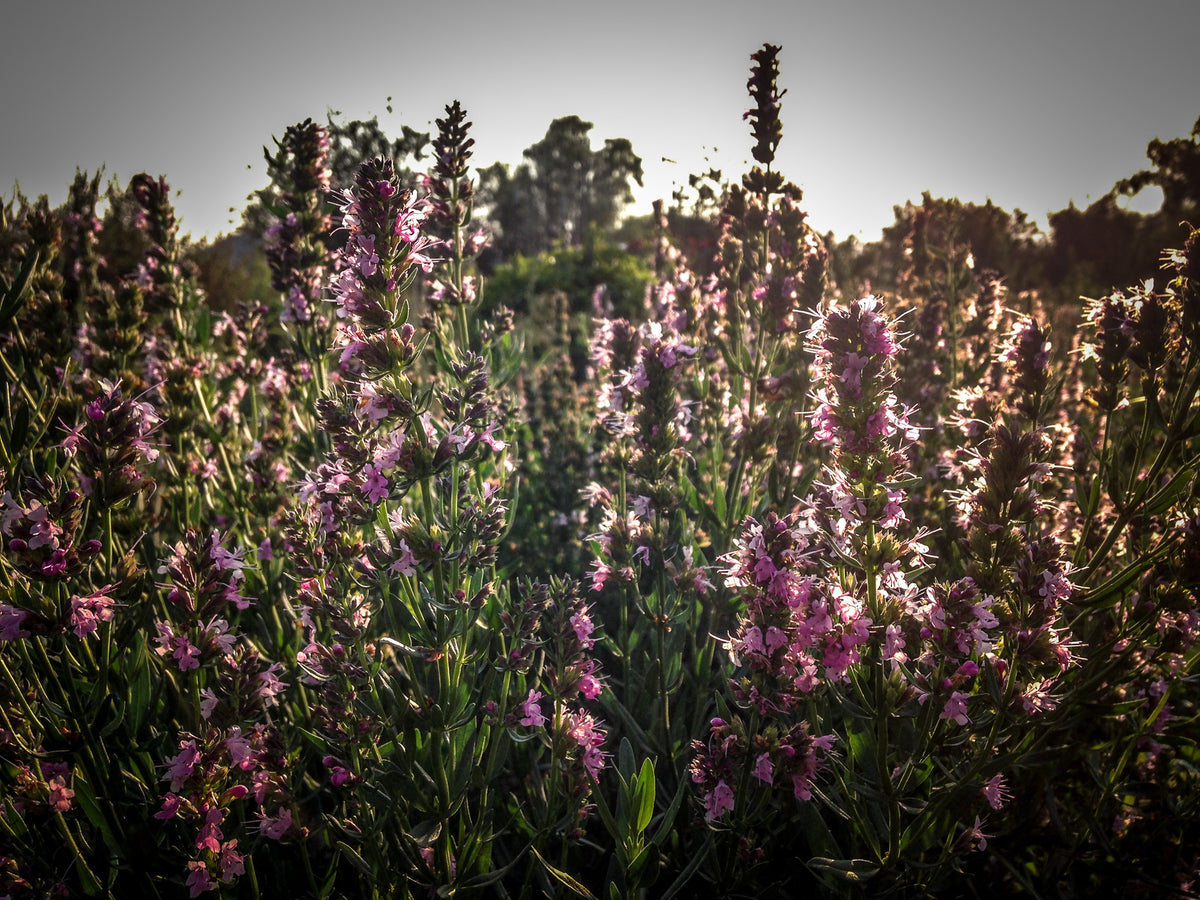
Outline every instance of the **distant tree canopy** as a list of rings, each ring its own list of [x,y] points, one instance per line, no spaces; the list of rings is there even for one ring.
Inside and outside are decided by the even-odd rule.
[[[642,184],[642,160],[634,152],[629,139],[607,139],[602,148],[592,149],[589,133],[594,126],[575,115],[553,120],[544,138],[524,151],[525,161],[513,169],[500,162],[479,171],[479,199],[495,229],[495,248],[503,259],[518,253],[531,256],[557,245],[580,246],[591,229],[609,230],[615,225],[622,211],[633,199],[631,181]]]
[[[420,132],[404,124],[400,138],[390,139],[379,125],[377,115],[370,119],[340,122],[335,118],[339,113],[330,111],[327,115],[327,131],[330,139],[329,158],[331,189],[336,190],[349,188],[360,165],[365,161],[380,156],[393,160],[401,177],[411,176],[412,170],[406,166],[408,161],[421,162],[431,141],[430,132]]]
[[[1198,118],[1189,136],[1165,141],[1158,139],[1151,140],[1147,148],[1147,156],[1153,165],[1150,169],[1140,171],[1118,183],[1114,190],[1131,197],[1150,185],[1163,190],[1162,214],[1174,217],[1195,216],[1200,206],[1200,118]]]
[[[1108,294],[1121,286],[1137,283],[1154,275],[1158,267],[1161,248],[1170,245],[1170,239],[1161,226],[1163,221],[1158,215],[1146,216],[1118,205],[1116,195],[1110,192],[1082,210],[1073,205],[1049,215],[1051,242],[1046,254],[1046,282],[1057,287],[1060,299],[1070,301],[1082,296],[1096,297]]]
[[[928,253],[968,247],[976,268],[997,271],[1012,292],[1036,288],[1046,301],[1072,304],[1157,275],[1159,249],[1180,241],[1180,222],[1200,220],[1200,118],[1187,137],[1148,142],[1149,167],[1124,179],[1085,209],[1072,205],[1049,215],[1045,234],[1022,211],[923,194],[920,202],[895,206],[895,222],[873,243],[825,236],[832,251],[830,274],[844,292],[896,290]],[[498,162],[476,171],[477,221],[488,223],[493,244],[480,261],[485,273],[500,275],[494,298],[520,307],[513,294],[517,285],[541,295],[550,289],[565,291],[576,313],[585,307],[582,273],[595,265],[603,270],[618,247],[646,258],[654,242],[654,216],[622,220],[635,184],[642,184],[642,162],[628,139],[608,139],[598,148],[591,143],[593,124],[574,115],[553,120],[542,138],[524,151],[523,161],[514,166]],[[430,134],[405,126],[395,140],[384,131],[377,118],[343,121],[338,112],[327,113],[332,190],[348,187],[360,163],[375,156],[392,157],[398,171],[413,176],[429,153]],[[721,203],[728,185],[719,171],[690,176],[688,191],[681,190],[667,209],[668,233],[702,275],[714,261]],[[1162,208],[1146,216],[1125,208],[1119,198],[1135,195],[1149,186],[1163,190]],[[615,272],[594,272],[598,283],[608,283],[610,300],[623,307],[638,295]],[[272,219],[256,197],[243,214],[242,232],[259,236]],[[122,249],[105,247],[115,257]]]
[[[926,191],[919,206],[910,202],[894,207],[895,223],[884,230],[880,241],[862,244],[852,237],[834,246],[834,278],[844,290],[860,291],[868,284],[875,290],[891,290],[914,274],[920,278],[932,255],[960,250],[969,251],[976,267],[1001,272],[1013,289],[1020,290],[1036,285],[1040,278],[1044,236],[1020,209],[1009,212],[988,201],[982,205],[956,199],[935,198]]]
[[[1047,254],[1047,281],[1058,286],[1063,299],[1081,295],[1095,297],[1159,275],[1161,248],[1180,246],[1187,233],[1180,223],[1200,221],[1200,119],[1196,120],[1189,136],[1165,141],[1157,138],[1150,141],[1145,152],[1152,166],[1118,182],[1110,192],[1081,211],[1073,205],[1049,216],[1053,240]],[[1149,186],[1161,189],[1163,196],[1160,208],[1147,216],[1124,208],[1117,203],[1120,196],[1134,196]]]
[[[1012,291],[1036,288],[1050,304],[1074,304],[1082,297],[1097,297],[1159,275],[1161,247],[1178,246],[1185,236],[1180,223],[1200,221],[1200,118],[1187,138],[1150,140],[1146,152],[1152,166],[1118,182],[1110,191],[1081,210],[1073,204],[1048,216],[1049,234],[1044,234],[1019,210],[1009,213],[989,202],[983,205],[957,200],[935,199],[926,191],[920,205],[895,206],[895,223],[885,228],[880,240],[863,244],[852,237],[834,244],[831,268],[835,282],[846,292],[861,291],[868,283],[872,289],[891,290],[930,250],[945,251],[949,246],[969,247],[976,266],[997,271]],[[1148,187],[1159,187],[1164,194],[1160,209],[1147,215],[1126,208],[1119,203],[1121,196],[1133,196]]]

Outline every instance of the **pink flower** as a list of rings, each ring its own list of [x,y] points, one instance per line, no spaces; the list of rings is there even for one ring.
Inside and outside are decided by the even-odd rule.
[[[205,863],[198,860],[190,860],[187,864],[189,874],[185,884],[190,888],[189,897],[195,898],[208,891],[213,890],[217,887],[211,876]]]
[[[586,612],[581,612],[571,615],[570,622],[574,631],[584,648],[589,649],[594,645],[594,641],[590,638],[595,627]]]
[[[744,647],[748,652],[766,655],[766,649],[764,644],[760,627],[755,625],[745,631],[743,642]]]
[[[49,558],[42,564],[41,568],[42,574],[48,576],[63,575],[66,571],[66,554],[61,548],[54,550]]]
[[[603,690],[603,683],[595,674],[595,660],[589,660],[580,667],[580,674],[579,689],[587,699],[597,698]]]
[[[390,491],[390,486],[386,477],[379,472],[374,466],[369,465],[362,470],[366,478],[360,489],[371,504],[377,504],[386,499]]]
[[[538,702],[544,695],[531,689],[526,700],[522,702],[521,707],[524,714],[519,721],[522,726],[531,727],[541,727],[548,721],[542,712]]]
[[[277,696],[288,686],[279,679],[278,675],[282,670],[282,664],[276,662],[257,675],[258,685],[256,691],[257,695],[263,702],[264,706],[269,707],[277,705]]]
[[[225,743],[231,757],[231,761],[235,767],[245,770],[254,767],[255,761],[251,744],[247,739],[241,736],[240,726],[232,726],[230,736],[226,738]]]
[[[786,632],[773,625],[768,626],[765,638],[766,651],[767,655],[773,655],[775,651],[787,645],[789,641]]]
[[[976,849],[982,851],[986,849],[987,845],[987,841],[990,836],[982,832],[984,821],[976,815],[973,825],[967,828],[962,837],[971,849]]]
[[[870,360],[870,356],[861,356],[855,352],[849,352],[845,358],[845,369],[838,377],[846,387],[848,394],[853,398],[861,397],[861,378],[862,372]]]
[[[215,530],[210,537],[211,549],[211,555],[214,566],[218,571],[241,571],[244,567],[244,550],[230,551],[220,543],[222,536]]]
[[[163,803],[161,809],[154,814],[153,818],[164,821],[169,820],[177,815],[180,805],[180,797],[175,794],[167,794],[163,799]]]
[[[969,724],[970,720],[967,714],[967,703],[968,695],[955,690],[947,700],[939,719],[946,720],[953,720],[962,726]]]
[[[415,561],[415,557],[404,538],[398,541],[398,548],[400,552],[399,557],[388,566],[388,571],[400,575],[410,576],[416,574]]]
[[[11,641],[30,636],[28,631],[23,630],[21,626],[28,615],[27,611],[0,602],[0,641]]]
[[[604,563],[601,560],[597,559],[591,562],[593,568],[591,590],[596,591],[602,590],[606,582],[613,574],[611,566]]]
[[[1011,795],[1006,788],[1004,776],[998,773],[985,783],[981,790],[993,810],[999,810],[1007,800],[1011,799]]]
[[[959,667],[955,674],[964,676],[967,678],[972,678],[978,675],[980,670],[978,664],[972,660],[965,660]]]
[[[407,243],[415,243],[420,236],[420,227],[425,217],[422,211],[409,207],[402,211],[397,217],[393,232]]]
[[[335,787],[339,787],[345,784],[353,778],[352,774],[343,765],[340,759],[332,755],[328,755],[322,759],[323,765],[330,769],[331,776],[330,777],[331,782]]]
[[[595,721],[591,715],[581,710],[577,712],[569,712],[567,716],[568,727],[567,734],[575,741],[582,751],[581,762],[594,779],[598,779],[604,764],[605,754],[600,749],[605,739],[605,732]]]
[[[179,791],[183,784],[192,773],[196,764],[200,759],[200,753],[194,740],[180,742],[181,752],[167,762],[167,774],[163,776],[161,780],[170,780],[170,791],[174,793]]]
[[[888,624],[885,631],[886,637],[882,659],[885,661],[891,660],[897,663],[902,663],[908,661],[908,656],[904,652],[906,642],[898,623]]]
[[[761,582],[767,582],[772,581],[778,570],[773,560],[769,555],[763,554],[758,559],[755,564],[754,571],[755,578]]]
[[[1044,603],[1047,608],[1051,608],[1058,601],[1068,599],[1075,587],[1067,578],[1064,572],[1046,570],[1043,574],[1043,586],[1039,589],[1039,593],[1044,599]]]
[[[185,636],[175,634],[169,623],[159,621],[156,625],[159,634],[155,641],[158,645],[157,652],[161,655],[171,654],[178,662],[179,671],[183,672],[199,667],[199,650]]]
[[[289,809],[279,806],[277,815],[273,817],[265,815],[260,809],[259,814],[259,831],[266,837],[276,841],[281,840],[293,824],[292,815]]]
[[[768,753],[763,753],[757,759],[755,767],[752,773],[754,777],[763,782],[769,784],[773,784],[774,768]]]
[[[357,266],[364,276],[374,275],[378,270],[379,258],[374,249],[375,236],[359,233],[356,237],[361,252],[356,261]]]
[[[733,791],[724,780],[719,780],[716,786],[705,796],[704,801],[706,811],[705,816],[706,821],[712,821],[733,810],[735,800]]]
[[[65,778],[60,774],[48,780],[47,784],[50,789],[48,799],[51,806],[56,810],[63,813],[68,812],[72,806],[71,801],[76,792],[66,786]]]
[[[81,639],[96,632],[100,622],[112,621],[113,615],[113,600],[106,595],[115,588],[114,584],[106,586],[84,597],[75,596],[71,598],[71,611],[70,624],[73,628],[77,637]]]
[[[1043,711],[1055,710],[1057,704],[1054,698],[1049,694],[1049,690],[1053,685],[1053,681],[1048,679],[1042,679],[1027,686],[1021,697],[1023,708],[1028,715],[1034,715]]]
[[[235,839],[221,845],[218,863],[221,871],[221,880],[227,883],[237,876],[244,874],[244,867],[243,856],[236,852],[237,840]]]
[[[480,435],[480,439],[488,448],[494,452],[498,452],[504,450],[507,446],[507,442],[503,441],[495,436],[500,427],[499,423],[491,423]]]
[[[224,817],[223,811],[218,807],[212,807],[205,812],[205,822],[198,833],[196,843],[196,849],[207,849],[214,853],[220,853],[223,834],[219,827]]]
[[[236,636],[228,631],[228,622],[221,618],[216,618],[205,626],[205,636],[223,653],[227,655],[232,652]]]

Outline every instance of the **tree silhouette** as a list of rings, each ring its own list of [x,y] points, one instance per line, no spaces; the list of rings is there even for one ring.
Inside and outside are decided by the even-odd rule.
[[[525,161],[512,170],[500,162],[480,171],[479,195],[497,232],[496,247],[505,258],[519,252],[530,256],[559,244],[580,247],[589,229],[611,229],[625,206],[633,200],[631,181],[642,184],[642,164],[628,139],[608,139],[602,148],[593,150],[589,134],[594,125],[574,115],[553,120],[542,140],[524,150]]]
[[[1198,118],[1189,136],[1165,141],[1156,138],[1148,143],[1147,152],[1152,168],[1140,171],[1116,184],[1115,191],[1132,196],[1149,186],[1159,187],[1163,192],[1162,212],[1175,220],[1185,216],[1194,216],[1200,205],[1200,118]]]

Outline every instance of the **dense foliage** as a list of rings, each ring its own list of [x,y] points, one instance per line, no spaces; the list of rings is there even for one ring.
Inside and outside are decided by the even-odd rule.
[[[578,119],[556,123],[577,155],[557,168],[553,132],[529,154],[532,169],[490,169],[494,206],[509,179],[543,180],[540,203],[562,196],[564,171],[581,183],[555,209],[529,213],[543,241],[483,264],[470,121],[456,101],[428,141],[429,170],[408,175],[392,154],[421,158],[428,135],[391,144],[369,122],[291,127],[266,154],[269,184],[245,228],[259,227],[257,266],[180,239],[162,178],[110,187],[102,220],[99,177],[79,174],[60,209],[18,196],[0,207],[0,896],[1059,896],[1185,894],[1200,885],[1200,753],[1196,749],[1200,588],[1200,232],[1177,222],[1195,212],[1188,141],[1167,145],[1133,181],[1169,186],[1166,222],[1134,222],[1138,238],[1170,231],[1152,284],[1102,282],[1121,268],[1126,246],[1104,249],[1115,269],[1088,268],[1090,230],[1117,208],[1061,217],[1048,241],[1019,214],[925,196],[875,246],[830,245],[808,223],[800,190],[772,167],[781,137],[778,46],[754,53],[748,86],[755,167],[723,187],[716,217],[656,205],[640,246],[603,236],[640,164],[626,141],[593,152]],[[386,151],[339,175],[363,135]],[[1102,285],[1081,302],[1068,285]]]

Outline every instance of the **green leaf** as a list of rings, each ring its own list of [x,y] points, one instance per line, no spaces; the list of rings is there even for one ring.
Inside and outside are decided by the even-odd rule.
[[[108,722],[101,729],[98,735],[102,738],[106,738],[115,732],[121,726],[124,721],[127,708],[123,703],[112,694],[110,695],[113,699],[112,705],[115,706],[115,710]]]
[[[627,738],[622,738],[618,751],[618,772],[622,777],[623,782],[627,782],[633,778],[635,767],[635,761],[632,746]]]
[[[1079,595],[1074,601],[1077,606],[1084,607],[1091,607],[1103,603],[1115,594],[1125,591],[1141,576],[1143,572],[1151,568],[1157,561],[1150,554],[1139,558],[1120,572],[1094,588]]]
[[[489,871],[484,872],[460,883],[460,889],[465,893],[494,884],[506,875],[515,865],[521,857],[519,855],[502,867]]]
[[[10,443],[11,451],[14,455],[24,449],[28,431],[30,413],[27,405],[21,405],[16,410],[11,420]]]
[[[323,755],[330,753],[330,746],[326,738],[319,734],[299,726],[296,730],[314,747]]]
[[[654,843],[650,843],[641,849],[637,856],[629,863],[627,879],[631,886],[650,886],[657,878],[656,870],[660,855],[658,848]],[[651,877],[644,878],[645,874]]]
[[[16,315],[19,310],[39,259],[38,252],[29,254],[13,282],[4,286],[3,293],[0,297],[0,329],[4,328]]]
[[[432,846],[433,843],[441,833],[442,823],[437,819],[429,819],[417,823],[407,835],[421,848]]]
[[[655,833],[651,838],[650,843],[662,845],[673,828],[674,822],[684,797],[689,793],[690,781],[686,778],[681,780],[669,807],[663,814]]]
[[[591,789],[591,797],[606,829],[613,838],[619,838],[620,832],[612,812],[596,781],[589,772],[585,770]],[[618,853],[623,849],[618,839],[617,845]]]
[[[131,733],[135,736],[140,733],[142,725],[150,706],[151,686],[151,677],[149,667],[139,655],[137,671],[132,681],[129,711]]]
[[[648,758],[643,760],[641,771],[635,782],[634,789],[634,805],[636,812],[636,832],[639,836],[648,826],[653,815],[656,790],[654,766]]]
[[[566,873],[550,864],[540,853],[535,846],[530,848],[549,874],[578,896],[594,900],[599,900],[588,889]]]
[[[369,878],[374,878],[375,874],[367,862],[348,844],[344,841],[338,840],[336,844],[337,849],[350,861],[352,865],[362,873]]]
[[[85,777],[77,776],[73,781],[73,788],[75,792],[75,799],[88,821],[99,833],[108,850],[119,857],[123,855],[123,851],[131,848],[123,848],[112,832],[95,795],[93,788]]]
[[[0,826],[11,838],[19,839],[27,832],[22,813],[15,808],[9,798],[5,797],[3,801],[4,805],[4,815],[0,815]]]
[[[865,882],[871,878],[880,871],[880,866],[871,860],[863,859],[843,859],[837,860],[825,858],[813,858],[808,861],[807,866],[817,872],[826,873],[850,882]]]
[[[1167,485],[1160,489],[1146,501],[1144,507],[1146,514],[1151,515],[1162,515],[1168,511],[1191,485],[1192,465],[1187,465],[1173,475]]]

